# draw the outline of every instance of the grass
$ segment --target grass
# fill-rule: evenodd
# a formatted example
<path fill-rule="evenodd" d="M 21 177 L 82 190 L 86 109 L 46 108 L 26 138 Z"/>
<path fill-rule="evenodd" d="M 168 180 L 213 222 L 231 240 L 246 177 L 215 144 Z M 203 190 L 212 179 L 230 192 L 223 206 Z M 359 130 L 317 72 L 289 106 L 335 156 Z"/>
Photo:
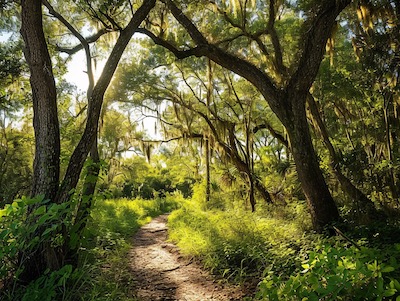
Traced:
<path fill-rule="evenodd" d="M 183 207 L 170 215 L 168 223 L 170 239 L 176 243 L 184 254 L 199 258 L 207 268 L 231 280 L 242 282 L 257 277 L 261 277 L 266 270 L 277 270 L 283 268 L 293 270 L 296 250 L 305 249 L 305 243 L 308 239 L 302 228 L 293 221 L 289 223 L 282 218 L 273 217 L 261 211 L 255 214 L 242 209 L 228 210 L 204 210 L 188 201 Z"/>

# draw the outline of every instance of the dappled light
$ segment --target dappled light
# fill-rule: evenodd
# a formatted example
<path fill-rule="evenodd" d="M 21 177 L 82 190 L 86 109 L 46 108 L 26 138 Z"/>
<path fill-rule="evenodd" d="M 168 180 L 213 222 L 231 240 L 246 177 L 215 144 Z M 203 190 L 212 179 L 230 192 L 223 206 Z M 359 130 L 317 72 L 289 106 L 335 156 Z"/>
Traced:
<path fill-rule="evenodd" d="M 6 301 L 67 301 L 88 300 L 121 301 L 172 300 L 201 301 L 252 300 L 400 300 L 400 68 L 400 9 L 398 0 L 204 0 L 200 1 L 168 0 L 116 1 L 84 0 L 0 0 L 0 213 L 0 299 Z"/>

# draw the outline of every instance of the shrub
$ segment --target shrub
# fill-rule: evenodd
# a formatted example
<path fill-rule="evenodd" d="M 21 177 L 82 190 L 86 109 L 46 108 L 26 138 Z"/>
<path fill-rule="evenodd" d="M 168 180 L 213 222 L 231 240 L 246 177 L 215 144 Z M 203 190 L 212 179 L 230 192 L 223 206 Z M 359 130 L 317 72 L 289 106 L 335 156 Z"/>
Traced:
<path fill-rule="evenodd" d="M 380 250 L 361 246 L 360 250 L 353 246 L 348 247 L 342 246 L 334 246 L 330 243 L 319 246 L 316 251 L 310 251 L 307 259 L 302 262 L 301 269 L 296 273 L 288 278 L 275 275 L 272 271 L 260 282 L 257 298 L 261 300 L 354 300 L 382 300 L 387 297 L 400 299 L 400 285 L 398 280 L 399 274 L 400 244 L 395 245 L 395 250 Z"/>

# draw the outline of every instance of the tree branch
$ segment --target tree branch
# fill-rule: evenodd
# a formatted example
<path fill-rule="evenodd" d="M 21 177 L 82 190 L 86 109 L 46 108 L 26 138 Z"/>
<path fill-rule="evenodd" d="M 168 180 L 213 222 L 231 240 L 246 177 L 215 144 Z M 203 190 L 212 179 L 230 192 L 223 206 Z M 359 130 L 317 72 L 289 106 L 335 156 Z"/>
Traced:
<path fill-rule="evenodd" d="M 47 0 L 42 0 L 42 3 L 46 6 L 50 13 L 52 15 L 56 18 L 70 30 L 70 32 L 82 43 L 80 44 L 85 51 L 87 68 L 87 72 L 89 83 L 89 85 L 87 91 L 87 97 L 89 101 L 94 85 L 94 77 L 92 65 L 92 61 L 89 44 L 85 38 L 66 20 L 63 16 L 56 11 L 54 9 L 51 5 Z"/>
<path fill-rule="evenodd" d="M 100 29 L 98 32 L 91 36 L 84 38 L 86 42 L 86 43 L 90 44 L 95 42 L 102 36 L 107 33 L 111 32 L 115 31 L 114 30 L 107 28 L 102 28 L 104 29 Z M 72 47 L 73 48 L 64 47 L 57 45 L 56 46 L 57 51 L 66 53 L 70 55 L 72 55 L 76 53 L 84 48 L 82 42 L 80 42 L 82 43 Z"/>
<path fill-rule="evenodd" d="M 272 126 L 267 123 L 265 123 L 263 124 L 258 125 L 253 129 L 253 133 L 257 133 L 259 131 L 263 129 L 267 129 L 271 134 L 274 138 L 275 138 L 288 149 L 289 149 L 289 144 L 287 140 L 280 134 L 273 129 Z"/>
<path fill-rule="evenodd" d="M 288 71 L 286 67 L 283 63 L 282 50 L 280 43 L 274 24 L 275 24 L 276 14 L 276 5 L 275 0 L 270 0 L 269 11 L 268 27 L 268 31 L 270 35 L 275 54 L 275 64 L 277 69 L 280 73 L 284 74 Z"/>
<path fill-rule="evenodd" d="M 198 56 L 198 57 L 202 56 L 201 51 L 202 53 L 201 47 L 197 47 L 186 50 L 180 50 L 169 42 L 155 35 L 155 34 L 148 30 L 144 28 L 137 28 L 136 32 L 144 34 L 148 36 L 155 44 L 163 47 L 172 52 L 177 59 L 183 59 L 192 56 Z"/>
<path fill-rule="evenodd" d="M 308 23 L 308 29 L 300 38 L 304 41 L 299 62 L 296 70 L 292 76 L 287 88 L 293 88 L 294 93 L 302 92 L 307 93 L 315 79 L 316 76 L 325 51 L 326 42 L 331 35 L 331 32 L 336 19 L 339 14 L 352 0 L 338 0 L 334 1 L 330 0 L 324 0 L 322 4 L 319 5 L 320 8 L 318 13 Z"/>
<path fill-rule="evenodd" d="M 206 56 L 219 65 L 228 69 L 245 78 L 257 87 L 264 96 L 274 107 L 279 107 L 279 96 L 280 92 L 273 82 L 271 78 L 261 70 L 253 64 L 245 60 L 235 56 L 225 51 L 213 44 L 210 44 L 197 28 L 183 12 L 176 6 L 172 0 L 162 0 L 168 7 L 176 19 L 185 29 L 197 45 L 196 56 Z"/>

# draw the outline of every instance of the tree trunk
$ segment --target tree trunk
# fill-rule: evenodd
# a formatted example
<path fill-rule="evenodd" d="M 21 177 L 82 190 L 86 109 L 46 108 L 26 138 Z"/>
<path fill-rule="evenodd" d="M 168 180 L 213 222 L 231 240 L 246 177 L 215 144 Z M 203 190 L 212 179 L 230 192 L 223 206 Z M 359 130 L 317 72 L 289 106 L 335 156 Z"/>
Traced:
<path fill-rule="evenodd" d="M 51 61 L 46 42 L 43 30 L 41 4 L 41 0 L 33 0 L 31 1 L 22 1 L 22 13 L 21 17 L 22 21 L 21 31 L 25 44 L 24 53 L 30 69 L 30 82 L 32 90 L 34 118 L 33 121 L 35 136 L 35 151 L 33 184 L 31 192 L 32 196 L 43 195 L 48 199 L 54 200 L 58 187 L 59 183 L 60 148 L 59 127 L 56 98 L 56 90 Z"/>
<path fill-rule="evenodd" d="M 45 199 L 49 199 L 54 202 L 59 183 L 60 153 L 60 143 L 59 128 L 56 97 L 56 90 L 51 61 L 46 42 L 43 30 L 41 0 L 23 0 L 21 4 L 21 18 L 22 24 L 21 29 L 21 33 L 25 43 L 24 54 L 30 69 L 30 81 L 32 92 L 34 117 L 33 121 L 35 136 L 35 151 L 33 184 L 31 194 L 32 196 L 43 195 Z M 19 253 L 19 258 L 20 264 L 24 265 L 24 270 L 20 277 L 21 280 L 27 282 L 38 277 L 48 268 L 54 270 L 61 267 L 63 259 L 63 254 L 55 250 L 51 247 L 49 242 L 40 244 L 33 254 L 30 250 Z M 35 235 L 40 235 L 46 229 L 39 227 Z M 31 217 L 31 223 L 35 223 L 37 217 Z M 32 212 L 33 208 L 28 208 L 28 212 Z"/>
<path fill-rule="evenodd" d="M 270 195 L 263 183 L 262 183 L 258 177 L 256 177 L 254 175 L 252 176 L 256 178 L 253 179 L 254 183 L 254 185 L 255 189 L 259 192 L 261 196 L 267 204 L 268 203 L 272 203 L 272 200 Z"/>
<path fill-rule="evenodd" d="M 210 144 L 208 136 L 205 140 L 205 152 L 206 170 L 206 202 L 209 203 L 211 194 L 211 187 L 210 168 Z"/>
<path fill-rule="evenodd" d="M 363 214 L 367 219 L 377 216 L 377 211 L 373 202 L 359 189 L 343 174 L 340 168 L 340 164 L 339 159 L 335 150 L 329 138 L 328 132 L 323 121 L 321 117 L 316 103 L 312 95 L 310 93 L 307 98 L 308 107 L 315 121 L 324 143 L 328 150 L 330 158 L 330 165 L 332 169 L 344 192 L 349 196 L 356 202 L 359 212 Z"/>
<path fill-rule="evenodd" d="M 78 208 L 75 223 L 79 225 L 77 229 L 78 235 L 82 232 L 86 226 L 87 222 L 93 202 L 93 198 L 95 193 L 95 190 L 100 170 L 100 159 L 98 151 L 97 138 L 96 138 L 94 143 L 90 152 L 90 156 L 91 162 L 87 169 L 85 180 L 82 191 L 82 196 Z"/>
<path fill-rule="evenodd" d="M 321 170 L 318 161 L 312 142 L 305 111 L 305 97 L 302 105 L 298 103 L 293 107 L 293 112 L 290 124 L 284 124 L 288 134 L 291 146 L 292 153 L 296 166 L 297 173 L 310 210 L 313 225 L 315 230 L 321 232 L 325 226 L 339 219 L 339 212 L 327 186 Z"/>

